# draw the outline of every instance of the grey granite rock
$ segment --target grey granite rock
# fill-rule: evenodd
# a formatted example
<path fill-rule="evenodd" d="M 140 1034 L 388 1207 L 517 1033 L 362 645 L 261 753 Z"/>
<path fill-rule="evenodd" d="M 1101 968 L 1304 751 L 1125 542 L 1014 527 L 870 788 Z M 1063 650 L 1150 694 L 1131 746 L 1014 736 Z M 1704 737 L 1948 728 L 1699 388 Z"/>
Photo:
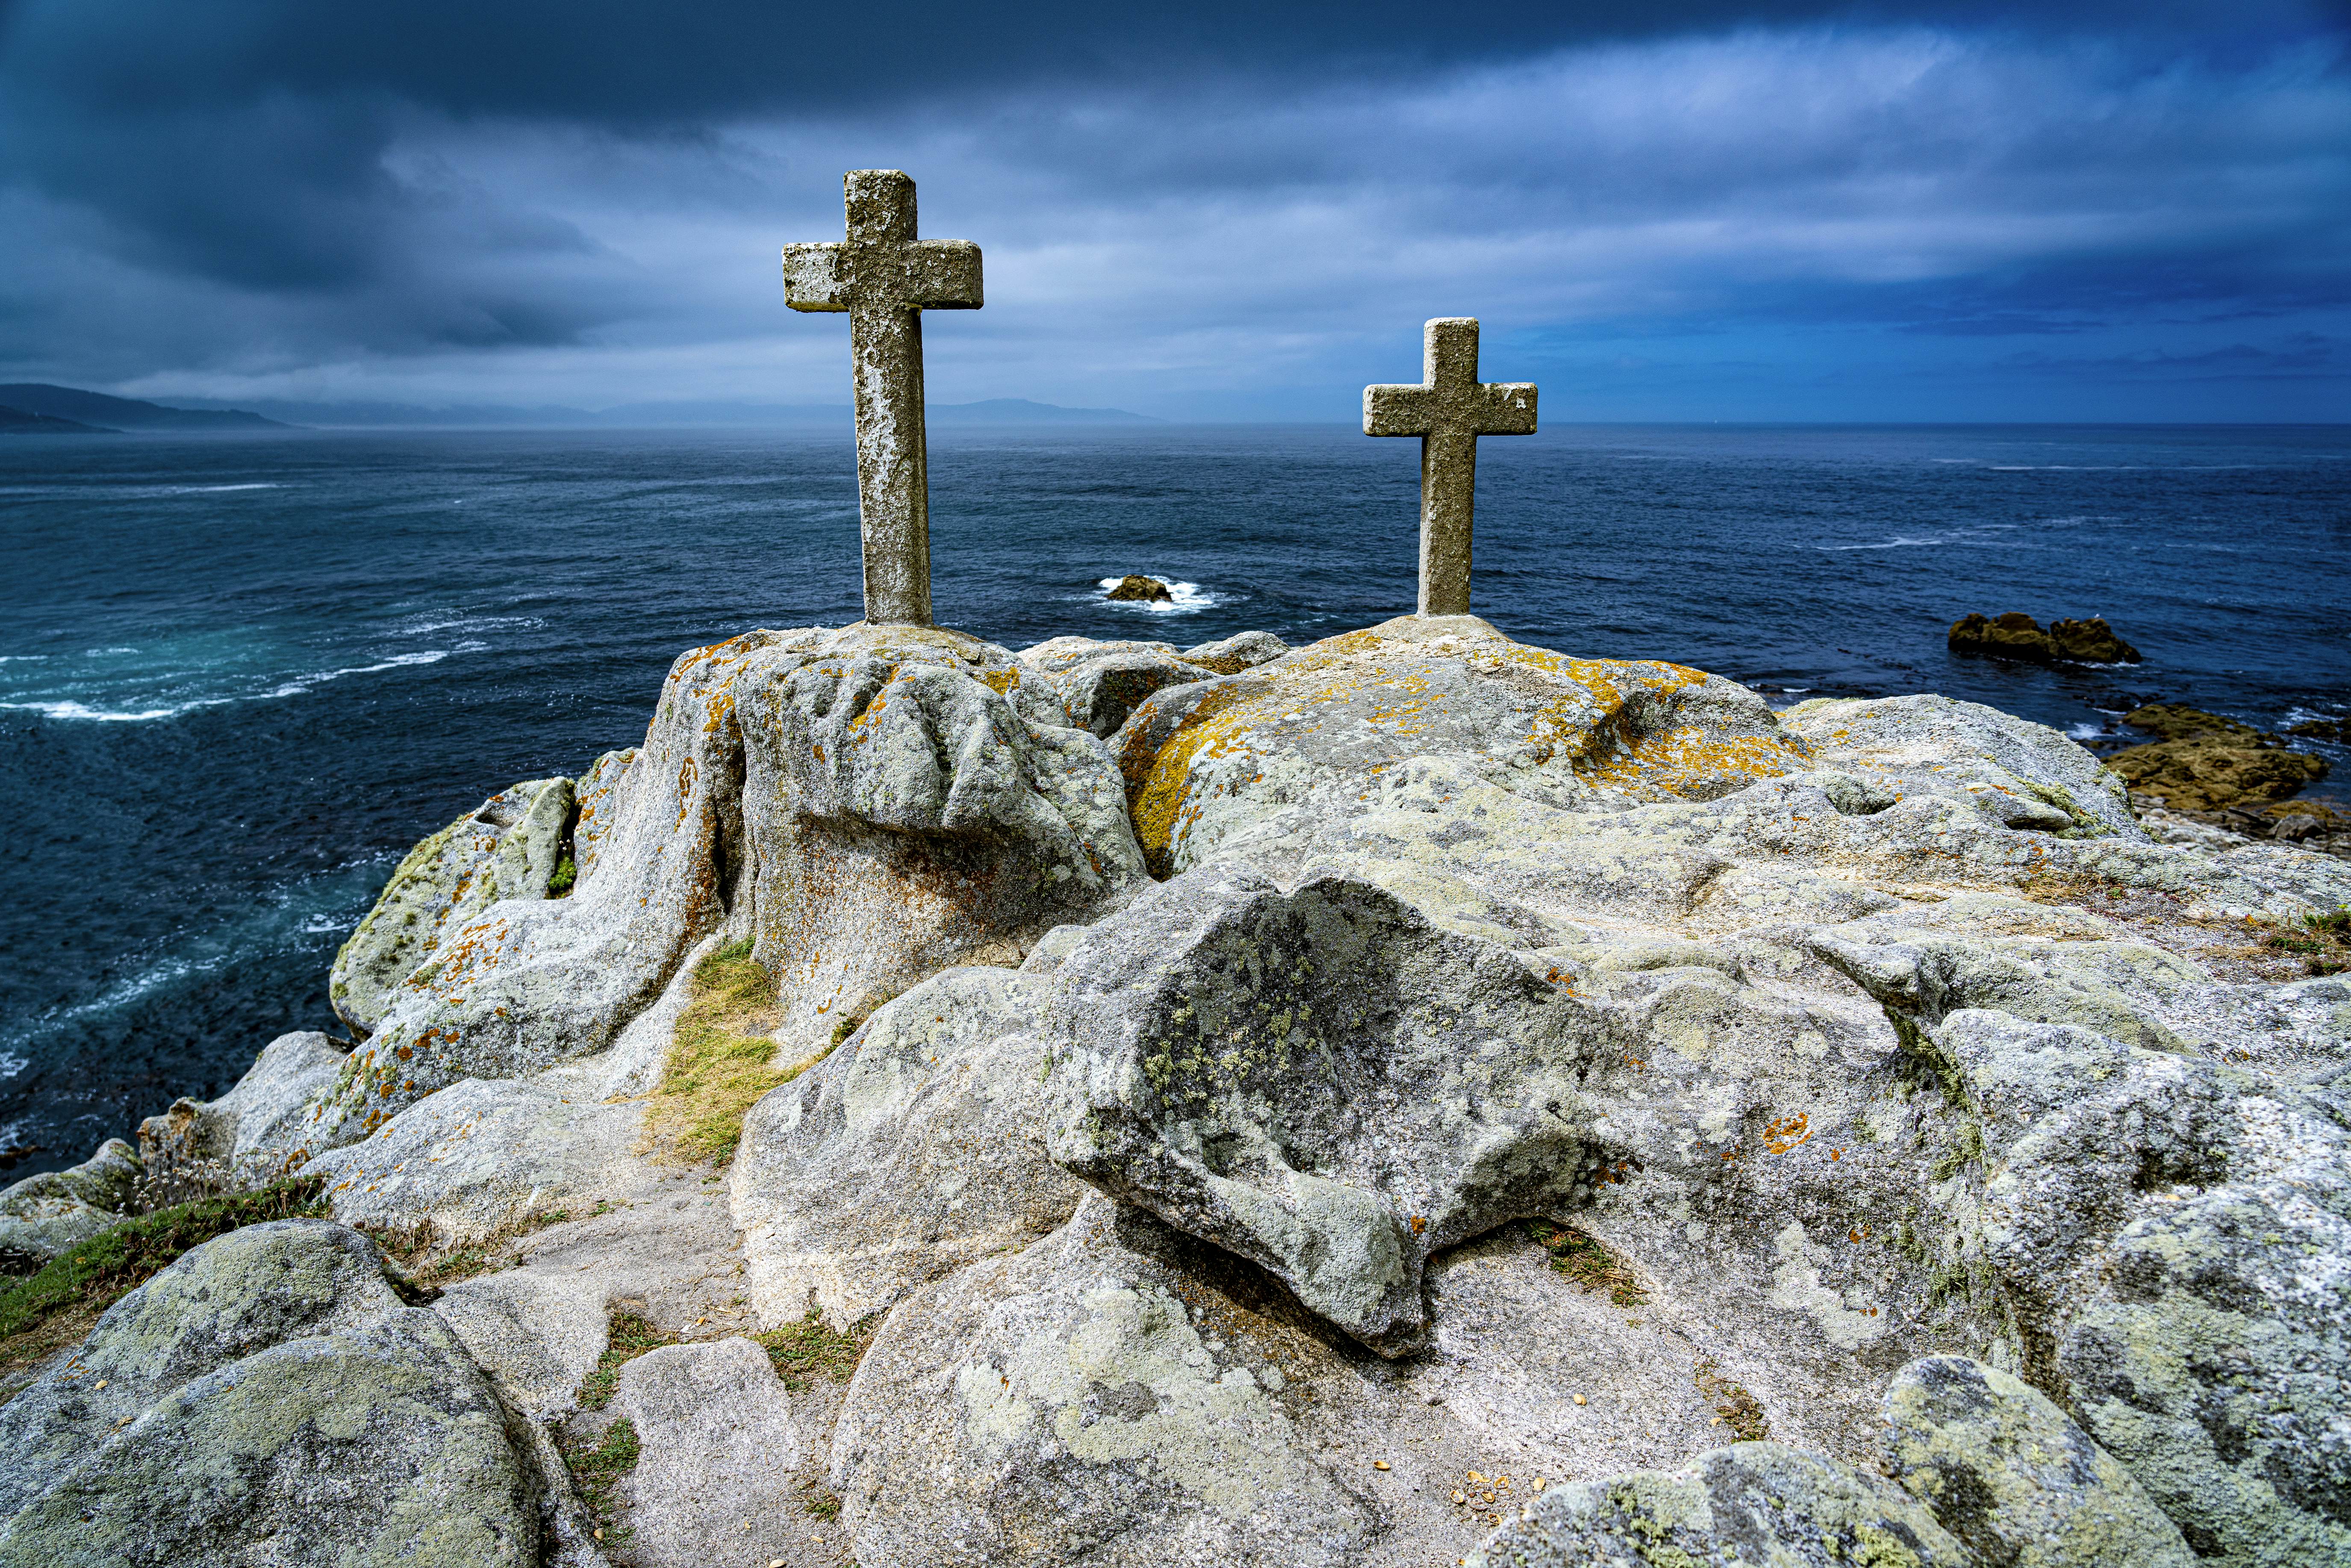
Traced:
<path fill-rule="evenodd" d="M 1040 980 L 1003 969 L 970 967 L 946 970 L 884 1006 L 822 1064 L 766 1095 L 749 1113 L 730 1176 L 734 1221 L 742 1229 L 747 1291 L 764 1322 L 796 1322 L 812 1308 L 843 1329 L 932 1279 L 1007 1248 L 1020 1248 L 1066 1221 L 1085 1188 L 1048 1160 L 1042 1148 L 1044 1051 L 1029 1030 L 1049 989 Z"/>
<path fill-rule="evenodd" d="M 1375 1529 L 1375 1505 L 1338 1483 L 1313 1459 L 1263 1362 L 1204 1336 L 1189 1317 L 1185 1276 L 1119 1242 L 1112 1205 L 1095 1198 L 1064 1228 L 1018 1255 L 982 1261 L 917 1291 L 893 1312 L 854 1376 L 834 1435 L 831 1472 L 856 1561 L 866 1568 L 935 1568 L 997 1563 L 1141 1565 L 1197 1560 L 1261 1568 L 1334 1568 L 1355 1562 Z"/>
<path fill-rule="evenodd" d="M 2137 1568 L 2191 1568 L 2195 1559 L 2181 1536 L 2127 1471 L 2043 1395 L 2009 1375 L 1962 1356 L 1924 1358 L 1903 1369 L 1886 1392 L 1888 1472 L 1985 1563 L 2022 1568 L 2097 1568 L 2115 1563 Z"/>
<path fill-rule="evenodd" d="M 573 800 L 572 781 L 560 778 L 526 781 L 502 791 L 413 848 L 395 870 L 374 907 L 341 946 L 329 977 L 329 998 L 338 1013 L 361 1035 L 377 1027 L 390 1010 L 401 984 L 473 917 L 502 899 L 544 899 Z"/>
<path fill-rule="evenodd" d="M 1274 660 L 1290 652 L 1290 645 L 1270 632 L 1259 630 L 1238 632 L 1229 637 L 1196 645 L 1182 652 L 1184 659 L 1220 674 L 1230 674 Z"/>
<path fill-rule="evenodd" d="M 541 1562 L 544 1530 L 537 1476 L 507 1431 L 508 1416 L 450 1332 L 428 1312 L 397 1309 L 367 1323 L 271 1345 L 188 1380 L 119 1430 L 105 1430 L 74 1454 L 75 1462 L 0 1530 L 0 1563 L 12 1568 L 109 1568 L 123 1563 L 282 1563 L 289 1568 L 433 1565 L 436 1568 L 525 1568 Z"/>
<path fill-rule="evenodd" d="M 441 1291 L 430 1308 L 456 1335 L 475 1362 L 493 1377 L 511 1407 L 536 1420 L 575 1409 L 583 1378 L 595 1370 L 611 1340 L 601 1285 L 547 1271 L 514 1270 L 462 1280 Z"/>
<path fill-rule="evenodd" d="M 137 1153 L 122 1139 L 108 1139 L 85 1162 L 63 1170 L 38 1174 L 0 1189 L 0 1270 L 26 1272 L 120 1222 L 132 1205 L 141 1167 Z"/>
<path fill-rule="evenodd" d="M 18 1510 L 120 1427 L 184 1385 L 281 1341 L 355 1327 L 402 1305 L 388 1283 L 375 1245 L 354 1231 L 318 1219 L 288 1219 L 236 1229 L 191 1251 L 110 1307 L 80 1346 L 0 1409 L 0 1515 Z"/>
<path fill-rule="evenodd" d="M 1167 643 L 1100 640 L 1063 635 L 1022 650 L 1018 656 L 1022 664 L 1036 670 L 1061 697 L 1075 725 L 1104 738 L 1116 734 L 1136 705 L 1162 688 L 1208 678 L 1224 672 L 1178 653 Z"/>
<path fill-rule="evenodd" d="M 154 1176 L 167 1180 L 174 1168 L 195 1163 L 243 1185 L 255 1185 L 283 1174 L 290 1160 L 309 1140 L 319 1113 L 318 1103 L 336 1086 L 348 1056 L 320 1031 L 297 1031 L 274 1039 L 229 1092 L 209 1103 L 183 1098 L 160 1115 L 146 1118 L 138 1128 L 142 1157 Z"/>
<path fill-rule="evenodd" d="M 788 1394 L 763 1349 L 740 1336 L 658 1348 L 629 1362 L 622 1368 L 611 1408 L 632 1422 L 642 1455 L 631 1480 L 632 1551 L 644 1568 L 695 1568 L 720 1563 L 761 1563 L 798 1543 L 798 1520 L 810 1495 L 799 1483 L 809 1445 Z"/>
<path fill-rule="evenodd" d="M 1550 1489 L 1465 1559 L 1469 1568 L 1726 1568 L 1734 1563 L 1778 1568 L 1979 1568 L 1978 1560 L 1923 1507 L 1887 1486 L 1833 1460 L 1767 1442 L 1749 1442 L 1705 1454 L 1685 1469 L 1669 1472 L 1644 1472 Z"/>
<path fill-rule="evenodd" d="M 1179 879 L 1098 925 L 1056 972 L 1053 1005 L 1044 1027 L 1057 1104 L 1049 1147 L 1055 1160 L 1104 1190 L 1272 1270 L 1309 1306 L 1370 1346 L 1393 1356 L 1418 1347 L 1427 1328 L 1420 1277 L 1427 1255 L 1512 1218 L 1567 1205 L 1596 1160 L 1579 1072 L 1609 1044 L 1609 1021 L 1571 998 L 1559 970 L 1528 963 L 1509 947 L 1442 930 L 1384 889 L 1335 874 L 1309 878 L 1287 893 L 1259 877 L 1200 873 Z"/>

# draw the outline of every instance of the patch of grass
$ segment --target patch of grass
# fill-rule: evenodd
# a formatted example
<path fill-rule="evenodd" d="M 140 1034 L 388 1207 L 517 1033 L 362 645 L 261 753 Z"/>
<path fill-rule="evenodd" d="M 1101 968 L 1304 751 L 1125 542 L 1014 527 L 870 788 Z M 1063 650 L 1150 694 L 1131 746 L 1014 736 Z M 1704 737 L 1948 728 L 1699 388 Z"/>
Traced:
<path fill-rule="evenodd" d="M 2339 941 L 2351 940 L 2351 906 L 2345 906 L 2329 913 L 2305 915 L 2304 923 L 2308 929 L 2328 935 Z"/>
<path fill-rule="evenodd" d="M 1741 1385 L 1721 1375 L 1719 1364 L 1711 1357 L 1704 1357 L 1694 1369 L 1694 1381 L 1704 1397 L 1713 1406 L 1719 1422 L 1729 1427 L 1737 1441 L 1760 1441 L 1769 1437 L 1768 1421 L 1758 1400 Z"/>
<path fill-rule="evenodd" d="M 753 943 L 747 939 L 723 946 L 697 965 L 690 984 L 691 1000 L 679 1018 L 661 1082 L 648 1098 L 640 1153 L 680 1162 L 729 1161 L 739 1140 L 743 1121 L 752 1104 L 771 1089 L 795 1077 L 822 1057 L 783 1069 L 773 1066 L 777 1045 L 767 1035 L 781 1019 L 775 978 L 751 956 Z"/>
<path fill-rule="evenodd" d="M 820 1316 L 812 1314 L 800 1322 L 753 1336 L 766 1350 L 786 1388 L 799 1392 L 816 1379 L 845 1379 L 854 1369 L 879 1326 L 879 1315 L 869 1316 L 841 1333 L 827 1328 Z"/>
<path fill-rule="evenodd" d="M 596 1368 L 586 1375 L 580 1393 L 580 1406 L 584 1409 L 604 1409 L 616 1391 L 620 1368 L 629 1361 L 653 1349 L 680 1342 L 642 1315 L 622 1312 L 614 1313 L 609 1322 L 608 1345 Z"/>
<path fill-rule="evenodd" d="M 573 1443 L 558 1444 L 577 1491 L 592 1521 L 596 1542 L 609 1548 L 628 1545 L 634 1533 L 633 1527 L 614 1524 L 615 1505 L 611 1494 L 621 1479 L 635 1469 L 641 1456 L 641 1442 L 631 1420 L 624 1416 L 615 1418 L 606 1427 L 600 1441 L 593 1448 Z"/>
<path fill-rule="evenodd" d="M 325 1214 L 321 1178 L 298 1176 L 251 1192 L 199 1199 L 138 1217 L 86 1241 L 54 1259 L 36 1273 L 0 1289 L 0 1373 L 27 1364 L 82 1334 L 98 1314 L 190 1250 L 232 1229 L 273 1219 Z"/>
<path fill-rule="evenodd" d="M 562 854 L 549 877 L 547 888 L 548 897 L 559 898 L 569 895 L 574 885 L 577 878 L 577 866 L 572 854 L 567 852 Z"/>
<path fill-rule="evenodd" d="M 841 1500 L 829 1490 L 819 1488 L 803 1506 L 806 1513 L 820 1521 L 830 1521 L 837 1518 L 841 1511 Z"/>
<path fill-rule="evenodd" d="M 1549 1253 L 1552 1268 L 1573 1278 L 1585 1291 L 1606 1289 L 1613 1303 L 1622 1308 L 1641 1305 L 1646 1299 L 1646 1291 L 1628 1268 L 1597 1241 L 1583 1232 L 1545 1220 L 1525 1221 L 1526 1233 Z"/>
<path fill-rule="evenodd" d="M 436 1254 L 437 1234 L 428 1222 L 398 1228 L 362 1225 L 358 1227 L 371 1237 L 412 1286 L 427 1291 L 506 1267 L 515 1260 L 506 1250 L 514 1239 L 570 1218 L 567 1209 L 538 1210 L 487 1237 Z"/>

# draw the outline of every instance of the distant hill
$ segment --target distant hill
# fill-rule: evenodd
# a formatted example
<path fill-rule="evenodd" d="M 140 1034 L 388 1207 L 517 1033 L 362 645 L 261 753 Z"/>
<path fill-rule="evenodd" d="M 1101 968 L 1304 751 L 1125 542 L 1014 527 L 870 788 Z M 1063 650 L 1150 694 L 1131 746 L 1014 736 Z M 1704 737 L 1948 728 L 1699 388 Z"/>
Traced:
<path fill-rule="evenodd" d="M 852 414 L 848 404 L 789 404 L 711 400 L 637 402 L 594 411 L 559 405 L 524 406 L 462 404 L 437 407 L 388 402 L 316 402 L 263 400 L 249 403 L 277 420 L 302 425 L 349 428 L 410 427 L 618 428 L 729 426 L 849 429 Z M 1021 399 L 999 399 L 963 404 L 929 405 L 928 417 L 940 425 L 984 424 L 1156 423 L 1146 416 L 1113 409 L 1067 408 Z M 214 400 L 191 399 L 188 403 L 212 406 Z"/>
<path fill-rule="evenodd" d="M 0 434 L 103 434 L 120 433 L 104 427 L 0 405 Z"/>
<path fill-rule="evenodd" d="M 279 422 L 241 410 L 183 409 L 45 383 L 0 384 L 0 405 L 25 413 L 110 430 L 207 430 L 277 428 Z"/>

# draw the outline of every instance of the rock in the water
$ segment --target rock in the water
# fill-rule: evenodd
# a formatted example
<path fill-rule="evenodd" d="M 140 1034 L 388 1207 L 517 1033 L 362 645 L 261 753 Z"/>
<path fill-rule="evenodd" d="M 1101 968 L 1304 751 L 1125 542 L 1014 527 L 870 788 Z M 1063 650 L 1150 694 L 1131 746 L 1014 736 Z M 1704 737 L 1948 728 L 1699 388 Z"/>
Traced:
<path fill-rule="evenodd" d="M 1276 659 L 1290 652 L 1290 646 L 1272 633 L 1259 629 L 1238 633 L 1224 639 L 1198 644 L 1183 651 L 1184 659 L 1221 674 L 1234 674 Z"/>
<path fill-rule="evenodd" d="M 361 1035 L 375 1028 L 390 1010 L 402 983 L 477 915 L 503 899 L 545 899 L 574 801 L 573 782 L 561 778 L 519 782 L 414 847 L 395 870 L 376 904 L 338 954 L 329 979 L 329 998 L 339 1014 Z"/>
<path fill-rule="evenodd" d="M 2011 612 L 1993 619 L 1972 612 L 1952 625 L 1946 642 L 1952 652 L 2028 662 L 2137 663 L 2142 659 L 2138 651 L 2116 635 L 2102 618 L 2093 617 L 2085 621 L 2060 618 L 2045 632 L 2032 616 Z"/>
<path fill-rule="evenodd" d="M 1315 1460 L 1281 1395 L 1279 1370 L 1194 1326 L 1188 1308 L 1197 1288 L 1164 1264 L 1119 1243 L 1111 1203 L 1092 1198 L 1063 1228 L 1017 1256 L 982 1261 L 916 1292 L 893 1312 L 854 1376 L 836 1429 L 831 1471 L 857 1562 L 868 1568 L 969 1568 L 1007 1563 L 1142 1568 L 1169 1563 L 1207 1562 L 1243 1568 L 1337 1568 L 1355 1563 L 1377 1526 L 1376 1505 L 1340 1483 Z"/>
<path fill-rule="evenodd" d="M 107 1433 L 0 1531 L 0 1565 L 19 1568 L 110 1568 L 122 1563 L 272 1563 L 292 1568 L 536 1568 L 544 1539 L 538 1477 L 507 1432 L 507 1415 L 451 1333 L 429 1312 L 407 1309 L 349 1329 L 277 1343 L 188 1381 L 119 1431 Z"/>
<path fill-rule="evenodd" d="M 632 1422 L 642 1455 L 631 1480 L 634 1551 L 650 1564 L 694 1568 L 705 1564 L 767 1562 L 773 1554 L 795 1549 L 807 1495 L 795 1476 L 809 1456 L 792 1403 L 764 1351 L 741 1336 L 655 1349 L 627 1363 L 621 1370 L 612 1408 Z"/>
<path fill-rule="evenodd" d="M 1109 1193 L 1270 1270 L 1311 1308 L 1369 1346 L 1394 1356 L 1419 1347 L 1427 1327 L 1420 1278 L 1428 1255 L 1510 1219 L 1566 1205 L 1600 1157 L 1578 1082 L 1609 1040 L 1608 1021 L 1574 1000 L 1565 973 L 1529 964 L 1508 947 L 1441 930 L 1382 888 L 1332 874 L 1311 878 L 1288 893 L 1259 877 L 1183 877 L 1104 923 L 1061 966 L 1045 1031 L 1059 1105 L 1049 1146 L 1056 1161 Z"/>
<path fill-rule="evenodd" d="M 1172 601 L 1172 592 L 1165 582 L 1142 575 L 1129 573 L 1105 591 L 1105 599 L 1115 601 L 1166 602 Z"/>
<path fill-rule="evenodd" d="M 122 1139 L 109 1139 L 87 1160 L 77 1166 L 28 1177 L 0 1190 L 0 1273 L 29 1272 L 57 1255 L 120 1223 L 132 1204 L 142 1166 L 135 1151 Z"/>
<path fill-rule="evenodd" d="M 1898 1375 L 1887 1392 L 1889 1473 L 1985 1563 L 2028 1568 L 2191 1568 L 2196 1560 L 2179 1533 L 2127 1471 L 2043 1395 L 2008 1374 L 1963 1357 L 1942 1356 L 1914 1362 Z"/>
<path fill-rule="evenodd" d="M 2109 759 L 2112 768 L 2128 781 L 2131 791 L 2168 810 L 2209 813 L 2281 800 L 2328 775 L 2330 767 L 2325 759 L 2288 748 L 2281 738 L 2238 721 L 2177 705 L 2145 706 L 2125 716 L 2125 723 L 2160 736 L 2158 741 L 2125 749 Z"/>
<path fill-rule="evenodd" d="M 1171 644 L 1153 642 L 1103 641 L 1063 635 L 1035 645 L 1019 653 L 1021 664 L 1038 671 L 1047 684 L 1061 696 L 1075 724 L 1103 738 L 1115 735 L 1137 705 L 1163 687 L 1210 678 L 1220 671 L 1176 653 Z"/>
<path fill-rule="evenodd" d="M 1507 1521 L 1466 1561 L 1469 1568 L 1713 1568 L 1736 1563 L 1788 1568 L 1979 1568 L 1978 1560 L 1923 1507 L 1845 1465 L 1771 1442 L 1749 1442 L 1709 1452 L 1678 1471 L 1643 1472 L 1549 1489 L 1520 1518 Z"/>
<path fill-rule="evenodd" d="M 970 967 L 946 970 L 884 1006 L 821 1065 L 767 1094 L 748 1114 L 731 1176 L 733 1214 L 743 1233 L 747 1288 L 763 1322 L 779 1324 L 818 1309 L 835 1328 L 845 1328 L 934 1278 L 1008 1248 L 1021 1248 L 1065 1222 L 1085 1190 L 1044 1155 L 1044 1049 L 1029 1030 L 1050 990 L 1043 981 L 1003 969 Z"/>

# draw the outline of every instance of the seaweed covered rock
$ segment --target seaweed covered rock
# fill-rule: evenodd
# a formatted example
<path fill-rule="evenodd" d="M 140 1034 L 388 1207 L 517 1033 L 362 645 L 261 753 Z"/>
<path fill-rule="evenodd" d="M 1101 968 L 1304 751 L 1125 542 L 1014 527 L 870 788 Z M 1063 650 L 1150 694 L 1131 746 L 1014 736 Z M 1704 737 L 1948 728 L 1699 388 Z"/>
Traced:
<path fill-rule="evenodd" d="M 2195 1559 L 2179 1533 L 2127 1471 L 2043 1395 L 2010 1375 L 1961 1356 L 1926 1358 L 1903 1369 L 1887 1391 L 1889 1473 L 1983 1561 L 2025 1568 L 2093 1568 L 2126 1563 L 2137 1568 L 2191 1568 Z"/>
<path fill-rule="evenodd" d="M 2102 618 L 2058 619 L 2044 632 L 2031 615 L 2012 612 L 1992 618 L 1972 612 L 1952 625 L 1946 641 L 1953 653 L 2043 664 L 2063 661 L 2085 663 L 2139 663 L 2141 653 L 2114 632 Z"/>
<path fill-rule="evenodd" d="M 2173 811 L 2209 813 L 2282 800 L 2329 775 L 2329 764 L 2323 758 L 2289 748 L 2282 738 L 2238 721 L 2180 705 L 2145 706 L 2125 716 L 2125 724 L 2158 735 L 2158 740 L 2116 752 L 2109 763 L 2136 794 Z"/>
<path fill-rule="evenodd" d="M 83 1163 L 59 1171 L 41 1173 L 0 1189 L 0 1273 L 26 1272 L 119 1223 L 132 1205 L 142 1166 L 135 1149 L 120 1138 L 109 1138 Z"/>
<path fill-rule="evenodd" d="M 1975 1555 L 1939 1525 L 1927 1508 L 1848 1466 L 1776 1444 L 1752 1441 L 1703 1454 L 1685 1469 L 1639 1473 L 1553 1488 L 1541 1494 L 1520 1518 L 1507 1521 L 1465 1562 L 1472 1568 L 1653 1568 L 1661 1563 L 1694 1568 L 1761 1563 L 1775 1568 L 1979 1568 Z"/>
<path fill-rule="evenodd" d="M 1051 1231 L 1068 1218 L 1085 1189 L 1044 1156 L 1044 1049 L 1029 1030 L 1049 992 L 1042 980 L 1000 968 L 949 968 L 884 1005 L 820 1066 L 768 1093 L 750 1112 L 730 1176 L 734 1220 L 742 1230 L 747 1291 L 764 1322 L 793 1321 L 812 1308 L 843 1329 L 935 1277 Z"/>

